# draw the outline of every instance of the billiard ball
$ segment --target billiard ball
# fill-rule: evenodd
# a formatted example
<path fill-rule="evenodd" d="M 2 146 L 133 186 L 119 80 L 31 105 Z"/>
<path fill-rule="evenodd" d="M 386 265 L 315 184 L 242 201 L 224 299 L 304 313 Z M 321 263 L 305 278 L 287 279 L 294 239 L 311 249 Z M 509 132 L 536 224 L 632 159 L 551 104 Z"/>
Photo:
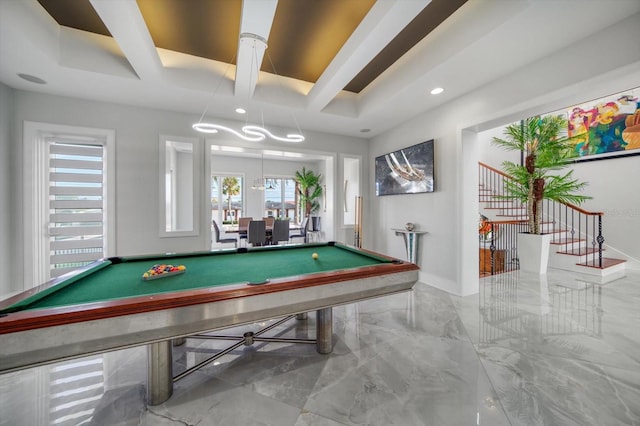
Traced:
<path fill-rule="evenodd" d="M 316 260 L 318 259 L 319 255 L 317 253 L 313 253 L 312 256 L 313 259 Z"/>

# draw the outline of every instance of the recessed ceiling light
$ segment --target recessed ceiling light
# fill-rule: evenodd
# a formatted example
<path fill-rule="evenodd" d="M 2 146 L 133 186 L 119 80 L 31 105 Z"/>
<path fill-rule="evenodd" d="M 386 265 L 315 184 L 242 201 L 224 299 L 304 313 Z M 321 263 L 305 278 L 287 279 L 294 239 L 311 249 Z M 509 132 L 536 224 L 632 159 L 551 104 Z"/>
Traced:
<path fill-rule="evenodd" d="M 245 108 L 239 107 L 235 109 L 235 112 L 239 114 L 245 114 L 246 112 Z"/>
<path fill-rule="evenodd" d="M 437 88 L 432 89 L 430 93 L 433 95 L 436 95 L 441 93 L 445 90 L 441 87 L 437 87 Z"/>
<path fill-rule="evenodd" d="M 38 77 L 32 75 L 21 73 L 16 74 L 21 78 L 27 81 L 38 84 L 45 84 L 48 83 L 44 80 Z"/>

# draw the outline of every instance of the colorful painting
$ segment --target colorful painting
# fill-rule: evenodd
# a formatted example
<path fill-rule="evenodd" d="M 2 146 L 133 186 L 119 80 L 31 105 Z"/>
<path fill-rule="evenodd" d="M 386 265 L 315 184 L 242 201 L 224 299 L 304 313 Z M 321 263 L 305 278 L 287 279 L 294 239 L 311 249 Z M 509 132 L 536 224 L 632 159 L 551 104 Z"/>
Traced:
<path fill-rule="evenodd" d="M 585 161 L 617 157 L 624 155 L 636 154 L 640 155 L 640 87 L 569 108 L 565 111 L 568 122 L 568 136 L 576 136 L 573 154 L 575 161 Z"/>

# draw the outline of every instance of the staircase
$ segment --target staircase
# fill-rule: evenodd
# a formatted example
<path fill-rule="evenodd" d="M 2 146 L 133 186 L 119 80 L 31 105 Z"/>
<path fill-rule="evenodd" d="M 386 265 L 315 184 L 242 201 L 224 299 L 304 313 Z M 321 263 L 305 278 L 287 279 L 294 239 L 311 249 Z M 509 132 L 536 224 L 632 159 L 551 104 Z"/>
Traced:
<path fill-rule="evenodd" d="M 602 220 L 604 213 L 587 211 L 578 207 L 548 200 L 543 201 L 541 231 L 552 235 L 549 263 L 550 267 L 601 277 L 614 278 L 624 275 L 626 260 L 604 257 L 604 238 L 602 230 Z M 527 206 L 518 204 L 517 201 L 500 199 L 500 195 L 506 195 L 504 181 L 511 178 L 504 173 L 483 163 L 479 163 L 479 190 L 480 212 L 488 219 L 483 229 L 488 230 L 485 238 L 480 237 L 481 259 L 481 274 L 483 261 L 482 254 L 488 250 L 491 254 L 491 274 L 506 270 L 518 269 L 516 237 L 518 232 L 527 232 Z"/>

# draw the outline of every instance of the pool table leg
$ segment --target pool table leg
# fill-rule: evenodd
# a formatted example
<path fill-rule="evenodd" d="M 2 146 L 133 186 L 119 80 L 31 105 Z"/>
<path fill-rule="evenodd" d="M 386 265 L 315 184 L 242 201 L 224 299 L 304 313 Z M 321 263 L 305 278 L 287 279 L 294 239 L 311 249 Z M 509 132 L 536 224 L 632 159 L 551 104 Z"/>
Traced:
<path fill-rule="evenodd" d="M 163 403 L 169 399 L 173 391 L 172 350 L 174 343 L 171 339 L 159 342 L 148 344 L 148 374 L 147 401 L 149 405 L 158 405 Z M 327 308 L 316 310 L 316 341 L 317 351 L 322 354 L 328 354 L 332 352 L 333 343 L 332 340 L 332 307 Z M 304 319 L 304 314 L 298 318 Z"/>
<path fill-rule="evenodd" d="M 158 405 L 169 399 L 173 391 L 172 351 L 172 340 L 168 340 L 159 342 L 148 344 L 148 370 L 147 401 L 149 405 Z"/>
<path fill-rule="evenodd" d="M 332 307 L 327 308 L 316 310 L 316 339 L 317 351 L 322 354 L 328 354 L 332 352 Z"/>

